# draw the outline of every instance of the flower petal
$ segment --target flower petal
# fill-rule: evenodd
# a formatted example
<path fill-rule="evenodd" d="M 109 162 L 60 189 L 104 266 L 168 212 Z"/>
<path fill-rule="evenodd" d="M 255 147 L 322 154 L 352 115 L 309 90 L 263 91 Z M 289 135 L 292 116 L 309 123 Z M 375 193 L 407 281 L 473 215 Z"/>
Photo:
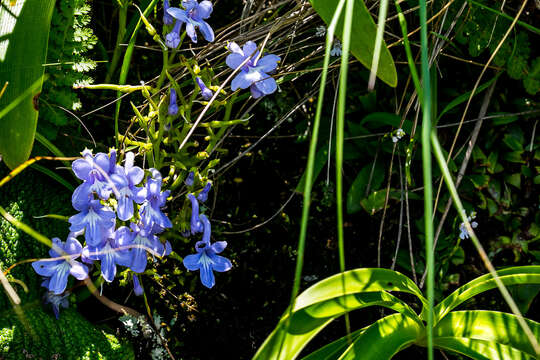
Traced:
<path fill-rule="evenodd" d="M 213 262 L 212 266 L 214 271 L 223 272 L 230 270 L 232 267 L 230 260 L 224 257 L 219 255 L 211 254 L 210 257 L 211 258 Z"/>
<path fill-rule="evenodd" d="M 259 91 L 266 95 L 270 94 L 276 91 L 277 89 L 277 85 L 275 80 L 267 75 L 268 77 L 263 80 L 255 82 L 254 84 Z"/>
<path fill-rule="evenodd" d="M 110 160 L 108 156 L 104 153 L 99 153 L 95 156 L 94 161 L 94 167 L 98 169 L 99 169 L 99 173 L 103 175 L 102 171 L 106 173 L 108 173 L 110 168 Z"/>
<path fill-rule="evenodd" d="M 209 266 L 202 266 L 200 269 L 200 277 L 202 284 L 208 288 L 212 288 L 215 284 L 215 278 L 211 267 Z"/>
<path fill-rule="evenodd" d="M 70 270 L 70 274 L 79 280 L 83 280 L 87 278 L 88 276 L 88 270 L 87 266 L 77 261 L 72 261 Z"/>
<path fill-rule="evenodd" d="M 257 46 L 255 42 L 251 41 L 247 41 L 243 47 L 243 52 L 245 56 L 250 56 L 257 50 Z"/>
<path fill-rule="evenodd" d="M 232 53 L 227 56 L 226 60 L 226 64 L 233 70 L 239 67 L 245 59 L 246 58 L 243 54 L 237 53 Z"/>
<path fill-rule="evenodd" d="M 261 97 L 265 95 L 260 91 L 258 89 L 254 83 L 250 88 L 251 93 L 254 99 L 260 98 Z"/>
<path fill-rule="evenodd" d="M 131 185 L 137 185 L 143 180 L 144 176 L 144 172 L 140 167 L 136 166 L 129 168 L 129 171 L 126 167 L 127 172 L 127 176 Z"/>
<path fill-rule="evenodd" d="M 118 203 L 117 210 L 118 218 L 123 221 L 127 221 L 131 219 L 133 217 L 134 209 L 133 202 L 130 198 L 126 196 L 123 196 L 118 199 Z"/>
<path fill-rule="evenodd" d="M 241 71 L 233 80 L 231 84 L 231 88 L 234 92 L 235 91 L 239 88 L 244 89 L 248 88 L 255 81 L 261 80 L 255 75 L 258 73 L 250 74 L 251 73 L 245 71 Z"/>
<path fill-rule="evenodd" d="M 199 253 L 197 254 L 192 254 L 185 257 L 183 261 L 184 266 L 190 271 L 194 271 L 199 269 L 201 267 L 200 260 L 201 254 Z"/>
<path fill-rule="evenodd" d="M 49 277 L 53 275 L 56 271 L 57 266 L 62 262 L 63 262 L 63 260 L 59 260 L 49 261 L 42 260 L 38 261 L 32 262 L 32 266 L 37 274 L 41 275 L 42 276 Z"/>
<path fill-rule="evenodd" d="M 229 42 L 227 46 L 228 50 L 229 50 L 233 53 L 239 54 L 243 56 L 245 58 L 244 54 L 242 50 L 239 45 L 234 42 Z"/>
<path fill-rule="evenodd" d="M 197 43 L 197 36 L 194 25 L 193 24 L 191 20 L 190 19 L 187 23 L 186 21 L 186 30 L 187 34 L 194 43 Z"/>
<path fill-rule="evenodd" d="M 169 7 L 171 8 L 167 9 L 167 13 L 172 16 L 176 19 L 182 22 L 187 22 L 188 16 L 187 18 L 187 13 L 186 11 L 179 8 L 173 7 Z"/>
<path fill-rule="evenodd" d="M 64 250 L 65 252 L 70 255 L 75 255 L 79 256 L 82 250 L 82 246 L 78 240 L 74 238 L 69 238 L 69 236 L 65 243 Z"/>
<path fill-rule="evenodd" d="M 88 180 L 89 174 L 92 169 L 92 164 L 85 159 L 76 159 L 72 164 L 72 168 L 75 174 L 79 179 L 84 180 Z"/>
<path fill-rule="evenodd" d="M 280 57 L 279 57 L 275 55 L 271 54 L 263 57 L 257 62 L 256 66 L 262 70 L 264 72 L 270 72 L 276 69 L 278 61 L 280 61 Z"/>
<path fill-rule="evenodd" d="M 203 20 L 197 23 L 197 24 L 203 36 L 208 42 L 213 42 L 215 38 L 215 36 L 213 30 L 208 23 L 207 23 Z"/>
<path fill-rule="evenodd" d="M 203 19 L 205 19 L 209 18 L 211 14 L 213 9 L 211 1 L 205 0 L 198 4 L 199 5 L 197 9 L 197 16 Z"/>
<path fill-rule="evenodd" d="M 212 250 L 216 253 L 220 253 L 226 248 L 227 244 L 227 242 L 225 241 L 220 241 L 213 243 L 211 246 Z"/>
<path fill-rule="evenodd" d="M 65 261 L 64 264 L 60 264 L 57 269 L 51 277 L 49 283 L 49 290 L 57 294 L 61 294 L 66 289 L 69 272 L 69 266 Z"/>

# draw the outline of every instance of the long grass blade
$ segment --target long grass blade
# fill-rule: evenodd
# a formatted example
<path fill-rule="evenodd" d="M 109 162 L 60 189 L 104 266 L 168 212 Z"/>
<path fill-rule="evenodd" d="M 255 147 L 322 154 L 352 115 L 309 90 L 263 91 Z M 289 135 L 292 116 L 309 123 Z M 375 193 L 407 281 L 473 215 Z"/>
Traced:
<path fill-rule="evenodd" d="M 373 56 L 368 84 L 368 90 L 370 91 L 374 89 L 376 79 L 378 70 L 380 56 L 383 40 L 384 31 L 387 14 L 388 6 L 388 0 L 381 0 L 379 4 L 379 11 L 378 18 L 377 31 L 375 40 Z"/>

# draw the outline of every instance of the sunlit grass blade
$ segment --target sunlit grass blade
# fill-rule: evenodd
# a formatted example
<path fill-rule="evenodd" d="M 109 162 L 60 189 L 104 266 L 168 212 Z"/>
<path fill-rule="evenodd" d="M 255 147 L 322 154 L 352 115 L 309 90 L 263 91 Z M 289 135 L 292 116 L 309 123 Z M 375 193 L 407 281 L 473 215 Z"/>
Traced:
<path fill-rule="evenodd" d="M 383 44 L 383 38 L 386 19 L 387 15 L 388 5 L 389 0 L 381 0 L 379 3 L 379 10 L 377 27 L 377 31 L 374 45 L 373 58 L 371 64 L 370 75 L 368 83 L 368 90 L 373 90 L 374 88 L 378 70 L 380 57 L 381 53 L 381 49 Z"/>

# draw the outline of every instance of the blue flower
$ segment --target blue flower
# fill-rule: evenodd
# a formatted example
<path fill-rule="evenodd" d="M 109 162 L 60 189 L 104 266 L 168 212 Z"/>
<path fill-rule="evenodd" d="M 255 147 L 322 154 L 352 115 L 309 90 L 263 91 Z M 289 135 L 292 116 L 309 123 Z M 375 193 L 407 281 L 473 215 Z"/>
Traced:
<path fill-rule="evenodd" d="M 72 164 L 72 168 L 76 176 L 80 179 L 84 181 L 80 186 L 76 188 L 72 196 L 72 202 L 75 209 L 80 210 L 89 200 L 93 199 L 92 193 L 97 193 L 100 198 L 104 200 L 108 199 L 112 191 L 108 177 L 115 170 L 114 166 L 111 167 L 111 161 L 114 157 L 113 165 L 116 159 L 116 152 L 111 153 L 111 159 L 104 153 L 99 153 L 93 156 L 91 150 L 85 149 L 82 153 L 84 159 L 77 159 Z"/>
<path fill-rule="evenodd" d="M 202 96 L 204 100 L 208 100 L 207 101 L 211 99 L 213 95 L 213 93 L 204 83 L 200 77 L 196 77 L 196 81 L 201 91 Z"/>
<path fill-rule="evenodd" d="M 203 225 L 200 219 L 199 214 L 199 205 L 197 200 L 193 194 L 189 194 L 188 197 L 191 202 L 192 207 L 192 211 L 190 224 L 191 230 L 191 234 L 195 234 L 198 233 L 203 232 Z"/>
<path fill-rule="evenodd" d="M 117 210 L 118 218 L 123 221 L 127 221 L 133 217 L 134 210 L 133 201 L 141 205 L 145 199 L 146 193 L 145 189 L 141 187 L 135 187 L 144 179 L 144 171 L 139 167 L 134 165 L 134 155 L 131 151 L 126 154 L 125 166 L 123 167 L 117 164 L 115 174 L 111 175 L 111 179 L 118 191 L 117 199 L 118 203 Z"/>
<path fill-rule="evenodd" d="M 278 56 L 271 54 L 264 56 L 259 59 L 259 52 L 256 44 L 252 41 L 248 41 L 241 49 L 237 44 L 233 42 L 228 45 L 228 48 L 232 53 L 227 56 L 226 63 L 231 69 L 236 69 L 250 56 L 250 60 L 242 67 L 240 73 L 234 78 L 231 84 L 231 89 L 235 92 L 238 88 L 245 89 L 249 87 L 254 98 L 258 98 L 262 96 L 270 94 L 276 91 L 277 87 L 276 81 L 267 73 L 273 72 L 277 67 L 277 63 L 281 60 Z"/>
<path fill-rule="evenodd" d="M 338 40 L 340 39 L 335 39 L 333 43 L 333 46 L 330 53 L 331 56 L 341 56 L 342 50 L 342 46 L 340 41 Z"/>
<path fill-rule="evenodd" d="M 169 8 L 170 7 L 169 0 L 164 0 L 163 3 L 164 14 L 163 17 L 163 21 L 165 25 L 172 25 L 174 21 L 174 19 L 167 11 Z"/>
<path fill-rule="evenodd" d="M 198 194 L 197 199 L 202 202 L 203 202 L 207 201 L 208 197 L 208 192 L 210 191 L 211 187 L 211 182 L 207 182 L 205 186 L 202 191 Z"/>
<path fill-rule="evenodd" d="M 154 168 L 150 169 L 152 177 L 147 179 L 145 186 L 145 199 L 139 210 L 139 214 L 141 218 L 141 221 L 144 227 L 149 229 L 152 228 L 154 233 L 160 232 L 166 228 L 171 228 L 172 224 L 168 217 L 160 210 L 165 206 L 166 200 L 170 193 L 169 190 L 161 192 L 162 178 L 160 172 Z"/>
<path fill-rule="evenodd" d="M 460 233 L 459 237 L 462 239 L 468 238 L 471 236 L 470 235 L 464 222 L 462 222 L 459 227 L 460 231 Z M 473 229 L 478 227 L 478 223 L 475 221 L 471 221 L 476 218 L 476 212 L 472 212 L 470 216 L 467 217 L 468 221 Z"/>
<path fill-rule="evenodd" d="M 144 289 L 143 288 L 141 285 L 137 275 L 135 274 L 133 274 L 134 293 L 135 293 L 136 296 L 140 296 L 144 293 Z"/>
<path fill-rule="evenodd" d="M 185 184 L 188 186 L 193 186 L 194 182 L 194 175 L 195 175 L 193 171 L 190 171 L 185 181 Z"/>
<path fill-rule="evenodd" d="M 48 289 L 55 294 L 61 294 L 66 289 L 69 273 L 80 281 L 88 277 L 88 268 L 83 264 L 75 260 L 80 256 L 82 247 L 78 240 L 71 233 L 64 244 L 59 238 L 52 238 L 53 246 L 49 252 L 50 257 L 59 259 L 40 260 L 32 263 L 34 270 L 40 275 L 48 278 Z"/>
<path fill-rule="evenodd" d="M 116 216 L 114 212 L 108 207 L 101 205 L 100 200 L 91 200 L 86 206 L 79 209 L 81 212 L 69 218 L 70 227 L 70 231 L 75 232 L 85 229 L 85 239 L 88 245 L 94 247 L 100 246 L 103 242 L 110 228 L 114 228 Z"/>
<path fill-rule="evenodd" d="M 180 23 L 186 23 L 186 30 L 187 34 L 195 44 L 197 41 L 197 35 L 195 29 L 199 28 L 205 39 L 210 42 L 214 41 L 214 33 L 209 24 L 203 20 L 209 18 L 213 10 L 211 2 L 206 0 L 201 2 L 200 4 L 195 0 L 185 0 L 181 2 L 185 10 L 179 8 L 171 7 L 166 11 L 173 17 Z"/>
<path fill-rule="evenodd" d="M 211 289 L 215 284 L 215 279 L 213 271 L 224 272 L 230 270 L 232 266 L 231 262 L 226 258 L 217 254 L 221 253 L 227 246 L 227 241 L 221 241 L 210 244 L 211 224 L 205 215 L 200 216 L 204 226 L 203 240 L 196 243 L 195 248 L 197 253 L 185 257 L 183 261 L 184 266 L 190 271 L 200 270 L 200 278 L 203 285 Z"/>
<path fill-rule="evenodd" d="M 170 48 L 175 49 L 179 46 L 181 40 L 180 35 L 179 33 L 181 28 L 182 22 L 178 20 L 177 20 L 171 32 L 167 34 L 165 38 L 165 42 L 166 46 Z"/>
<path fill-rule="evenodd" d="M 116 265 L 119 265 L 129 267 L 132 262 L 132 253 L 130 252 L 128 247 L 132 244 L 132 239 L 129 228 L 124 226 L 119 228 L 114 232 L 110 231 L 104 244 L 99 247 L 93 247 L 87 246 L 81 251 L 84 257 L 91 260 L 97 260 L 101 262 L 101 273 L 106 282 L 112 282 L 116 274 Z"/>
<path fill-rule="evenodd" d="M 171 248 L 169 243 L 164 244 L 159 241 L 158 237 L 154 235 L 147 229 L 142 226 L 142 224 L 137 225 L 131 222 L 131 228 L 134 232 L 125 233 L 125 236 L 130 236 L 132 240 L 131 241 L 132 246 L 128 250 L 131 254 L 132 260 L 129 266 L 132 271 L 137 273 L 141 273 L 145 271 L 147 263 L 147 251 L 149 250 L 160 256 L 169 255 Z"/>
<path fill-rule="evenodd" d="M 177 100 L 177 96 L 176 92 L 174 88 L 171 88 L 170 91 L 170 97 L 168 109 L 168 115 L 173 116 L 177 115 L 179 108 L 178 110 Z"/>
<path fill-rule="evenodd" d="M 68 308 L 69 304 L 68 298 L 70 294 L 71 293 L 67 292 L 66 293 L 62 295 L 58 295 L 53 292 L 49 291 L 48 291 L 44 294 L 43 298 L 43 302 L 46 304 L 50 304 L 51 306 L 56 319 L 59 319 L 60 308 L 62 307 L 64 308 Z"/>

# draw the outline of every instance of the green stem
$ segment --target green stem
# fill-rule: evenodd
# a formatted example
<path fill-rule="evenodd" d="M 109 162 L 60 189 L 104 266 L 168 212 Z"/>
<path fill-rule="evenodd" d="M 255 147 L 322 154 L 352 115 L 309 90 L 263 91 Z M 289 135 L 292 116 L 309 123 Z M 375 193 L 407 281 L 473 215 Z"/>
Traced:
<path fill-rule="evenodd" d="M 427 291 L 428 307 L 427 324 L 426 328 L 427 332 L 428 360 L 433 360 L 433 317 L 434 295 L 434 265 L 433 242 L 433 222 L 432 218 L 433 206 L 432 171 L 430 142 L 431 126 L 431 118 L 432 114 L 431 107 L 431 101 L 430 74 L 428 58 L 427 15 L 426 0 L 420 0 L 420 4 L 421 50 L 421 58 L 423 89 L 422 106 L 422 157 L 423 171 L 424 193 L 424 216 L 425 238 L 426 261 L 427 273 Z"/>

